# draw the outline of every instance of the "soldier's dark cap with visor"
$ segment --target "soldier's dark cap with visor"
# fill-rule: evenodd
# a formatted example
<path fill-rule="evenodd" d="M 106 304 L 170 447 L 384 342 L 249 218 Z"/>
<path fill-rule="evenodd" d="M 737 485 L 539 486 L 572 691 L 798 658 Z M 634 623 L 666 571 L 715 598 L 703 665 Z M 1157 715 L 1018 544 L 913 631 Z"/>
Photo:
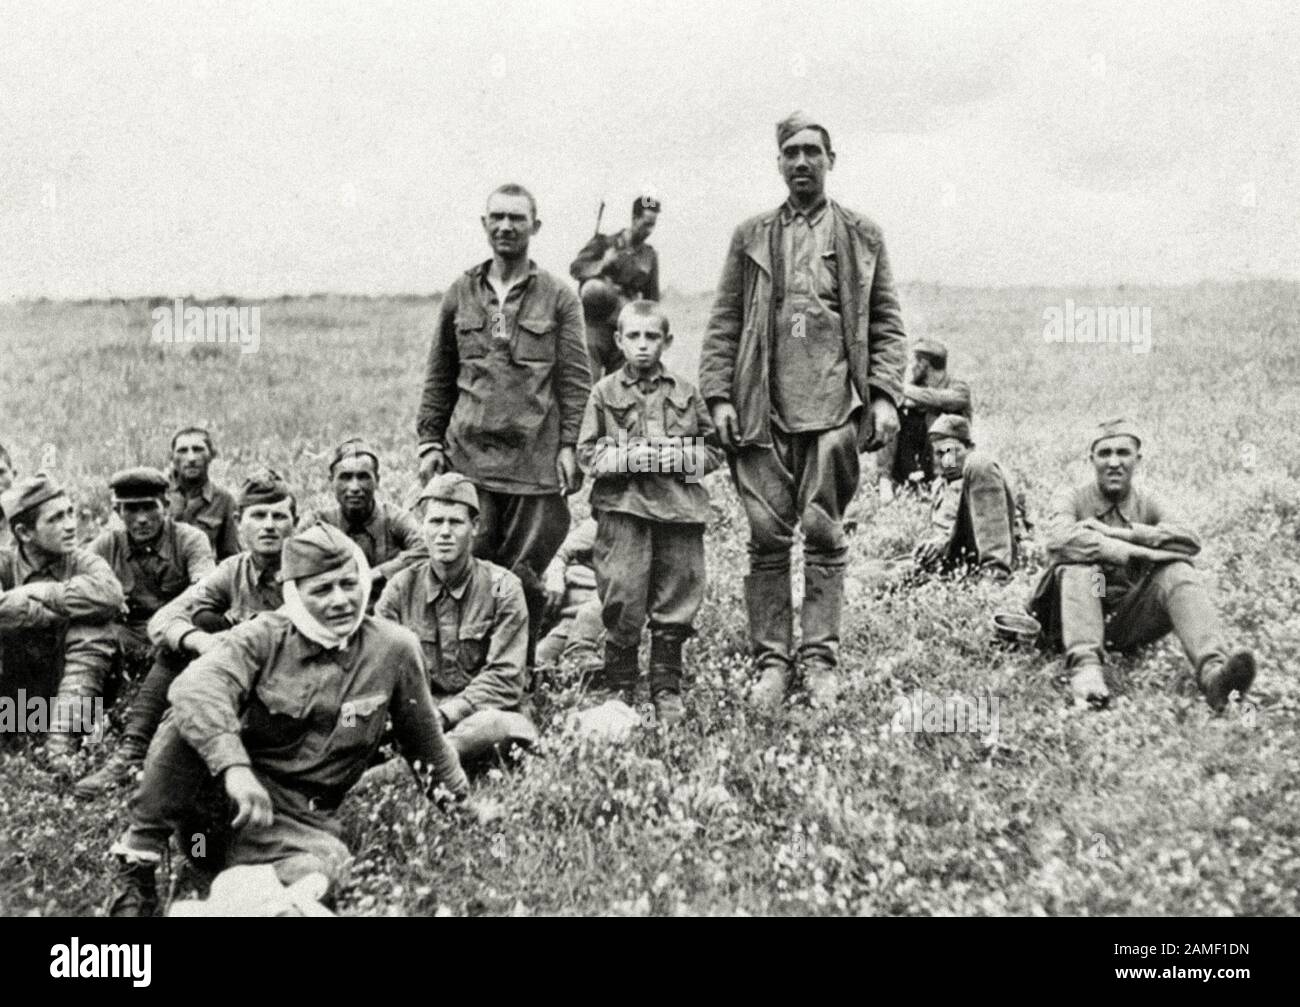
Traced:
<path fill-rule="evenodd" d="M 162 471 L 151 467 L 141 466 L 119 471 L 113 474 L 110 481 L 114 504 L 125 504 L 149 502 L 164 499 L 169 489 L 168 479 Z"/>
<path fill-rule="evenodd" d="M 11 487 L 0 494 L 0 513 L 10 521 L 16 520 L 50 500 L 66 495 L 62 487 L 46 474 L 39 473 L 17 480 Z"/>

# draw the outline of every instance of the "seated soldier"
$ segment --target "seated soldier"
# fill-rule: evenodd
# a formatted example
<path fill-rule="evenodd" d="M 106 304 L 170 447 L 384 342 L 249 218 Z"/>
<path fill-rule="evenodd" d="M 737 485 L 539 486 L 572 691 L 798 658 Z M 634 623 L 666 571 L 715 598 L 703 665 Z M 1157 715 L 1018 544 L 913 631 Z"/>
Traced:
<path fill-rule="evenodd" d="M 80 743 L 75 731 L 89 726 L 77 714 L 84 709 L 83 699 L 100 698 L 117 651 L 117 638 L 113 623 L 125 611 L 125 598 L 119 582 L 104 559 L 76 545 L 77 516 L 73 504 L 63 490 L 45 474 L 20 479 L 0 496 L 0 508 L 8 517 L 15 543 L 0 551 L 0 650 L 5 656 L 0 678 L 0 695 L 16 697 L 20 689 L 30 696 L 57 697 L 49 719 L 46 752 L 55 768 L 65 769 Z"/>
<path fill-rule="evenodd" d="M 210 434 L 204 427 L 184 427 L 174 434 L 171 443 L 171 481 L 168 498 L 173 520 L 201 529 L 208 538 L 218 562 L 238 553 L 240 549 L 236 527 L 235 502 L 229 491 L 212 483 L 209 477 L 210 464 L 218 455 Z"/>
<path fill-rule="evenodd" d="M 301 527 L 308 527 L 318 519 L 340 528 L 362 549 L 371 568 L 374 581 L 372 600 L 377 599 L 385 584 L 396 572 L 426 559 L 419 525 L 410 513 L 387 502 L 375 499 L 380 480 L 378 452 L 361 439 L 353 438 L 345 441 L 336 448 L 329 469 L 331 484 L 337 504 L 303 516 Z"/>
<path fill-rule="evenodd" d="M 526 747 L 537 741 L 537 730 L 523 711 L 527 682 L 528 616 L 521 583 L 515 574 L 470 554 L 479 519 L 479 499 L 474 485 L 460 473 L 446 473 L 432 478 L 419 495 L 419 503 L 424 504 L 423 532 L 429 558 L 421 564 L 399 572 L 387 586 L 376 607 L 376 615 L 413 630 L 423 647 L 433 694 L 449 742 L 464 762 L 497 753 L 508 754 L 511 744 Z"/>
<path fill-rule="evenodd" d="M 230 631 L 223 644 L 193 662 L 174 683 L 169 694 L 174 708 L 150 749 L 138 790 L 130 803 L 130 826 L 113 848 L 119 891 L 109 911 L 114 916 L 152 916 L 157 906 L 155 871 L 173 830 L 191 825 L 202 798 L 214 796 L 204 784 L 216 778 L 237 809 L 221 866 L 270 863 L 286 886 L 314 873 L 335 885 L 351 859 L 335 811 L 378 749 L 391 716 L 395 740 L 431 795 L 440 784 L 459 796 L 469 788 L 454 751 L 447 744 L 430 696 L 417 639 L 407 630 L 365 614 L 370 584 L 368 565 L 362 552 L 340 530 L 320 523 L 286 541 L 280 573 L 285 606 Z M 183 849 L 197 860 L 207 843 L 187 835 Z"/>
<path fill-rule="evenodd" d="M 4 445 L 0 443 L 0 494 L 9 489 L 12 485 L 16 474 L 9 451 Z M 8 522 L 2 510 L 0 510 L 0 549 L 8 547 L 13 541 Z"/>
<path fill-rule="evenodd" d="M 110 479 L 114 509 L 123 526 L 106 528 L 88 547 L 108 563 L 121 584 L 126 597 L 127 611 L 125 622 L 117 625 L 122 654 L 129 662 L 149 658 L 152 649 L 146 630 L 147 621 L 165 604 L 216 568 L 208 538 L 198 529 L 175 522 L 166 511 L 167 478 L 159 470 L 141 467 L 120 471 Z"/>
<path fill-rule="evenodd" d="M 595 518 L 588 517 L 571 530 L 545 572 L 544 587 L 546 594 L 546 634 L 536 647 L 537 666 L 556 666 L 562 660 L 578 663 L 589 674 L 603 668 L 604 627 L 602 620 L 602 606 L 598 595 L 593 555 L 597 534 Z"/>
<path fill-rule="evenodd" d="M 972 417 L 970 388 L 968 384 L 952 377 L 947 370 L 947 347 L 937 340 L 921 339 L 913 347 L 909 382 L 904 384 L 905 397 L 899 411 L 900 423 L 898 436 L 876 454 L 881 503 L 892 501 L 896 487 L 927 483 L 936 475 L 927 440 L 927 432 L 940 415 L 959 414 L 969 421 Z"/>
<path fill-rule="evenodd" d="M 1111 695 L 1101 669 L 1108 650 L 1126 653 L 1175 631 L 1192 665 L 1200 689 L 1213 710 L 1223 710 L 1234 690 L 1244 695 L 1255 678 L 1255 659 L 1248 650 L 1227 655 L 1218 616 L 1191 560 L 1202 548 L 1196 533 L 1179 523 L 1166 503 L 1132 482 L 1141 458 L 1141 439 L 1135 426 L 1122 418 L 1101 423 L 1091 441 L 1089 453 L 1096 479 L 1059 495 L 1053 502 L 1048 523 L 1048 553 L 1052 564 L 1037 586 L 1027 608 L 1043 626 L 1042 643 L 1064 651 L 1076 705 L 1105 708 Z"/>
<path fill-rule="evenodd" d="M 995 459 L 974 449 L 968 419 L 957 415 L 944 415 L 935 420 L 928 435 L 940 477 L 934 488 L 930 517 L 931 534 L 916 546 L 912 561 L 922 569 L 951 571 L 963 566 L 992 573 L 997 579 L 1007 579 L 1016 563 L 1018 550 L 1016 502 L 1008 481 Z"/>
<path fill-rule="evenodd" d="M 119 747 L 97 771 L 77 782 L 76 796 L 90 798 L 130 779 L 143 763 L 149 745 L 166 710 L 168 688 L 193 659 L 216 646 L 226 631 L 264 612 L 275 611 L 283 602 L 278 576 L 282 546 L 292 532 L 296 516 L 294 496 L 277 473 L 265 469 L 246 480 L 237 501 L 238 529 L 245 550 L 221 562 L 214 570 L 161 609 L 148 622 L 149 641 L 157 648 L 154 663 L 133 700 Z"/>
<path fill-rule="evenodd" d="M 581 250 L 569 269 L 572 277 L 579 282 L 579 295 L 582 300 L 593 382 L 622 366 L 622 356 L 615 344 L 614 333 L 620 313 L 628 303 L 640 299 L 658 301 L 660 297 L 657 252 L 647 241 L 655 228 L 661 207 L 660 202 L 652 196 L 642 195 L 633 202 L 631 227 L 610 236 L 596 233 Z"/>

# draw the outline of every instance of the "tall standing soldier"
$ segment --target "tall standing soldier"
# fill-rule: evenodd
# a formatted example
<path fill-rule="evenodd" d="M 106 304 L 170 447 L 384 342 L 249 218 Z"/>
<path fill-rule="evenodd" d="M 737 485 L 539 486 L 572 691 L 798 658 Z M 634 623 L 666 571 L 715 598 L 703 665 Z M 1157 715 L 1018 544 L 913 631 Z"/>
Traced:
<path fill-rule="evenodd" d="M 454 469 L 468 477 L 477 490 L 481 510 L 472 553 L 516 573 L 523 583 L 534 633 L 545 601 L 540 578 L 568 532 L 570 516 L 565 497 L 582 487 L 575 451 L 591 380 L 585 344 L 581 304 L 572 289 L 528 258 L 529 241 L 540 229 L 535 200 L 524 187 L 508 183 L 491 192 L 482 221 L 493 255 L 455 279 L 442 301 L 432 340 L 417 421 L 421 479 Z"/>
<path fill-rule="evenodd" d="M 730 453 L 733 476 L 750 524 L 750 572 L 744 584 L 752 647 L 760 673 L 752 698 L 761 709 L 778 710 L 798 669 L 817 706 L 830 705 L 839 693 L 838 645 L 847 549 L 841 518 L 859 483 L 859 453 L 879 449 L 896 435 L 907 343 L 881 232 L 872 221 L 826 198 L 825 181 L 836 160 L 826 128 L 798 112 L 777 125 L 778 165 L 790 195 L 782 206 L 744 221 L 733 235 L 702 349 L 699 384 L 721 438 Z M 794 648 L 790 558 L 796 524 L 804 530 L 805 578 L 801 644 Z"/>
<path fill-rule="evenodd" d="M 579 294 L 583 306 L 593 382 L 623 366 L 623 357 L 615 343 L 614 334 L 620 313 L 627 304 L 639 299 L 656 301 L 660 300 L 658 254 L 648 241 L 656 226 L 661 207 L 659 200 L 651 195 L 641 195 L 633 202 L 631 226 L 613 235 L 595 234 L 580 251 L 570 268 L 570 273 L 579 283 Z"/>

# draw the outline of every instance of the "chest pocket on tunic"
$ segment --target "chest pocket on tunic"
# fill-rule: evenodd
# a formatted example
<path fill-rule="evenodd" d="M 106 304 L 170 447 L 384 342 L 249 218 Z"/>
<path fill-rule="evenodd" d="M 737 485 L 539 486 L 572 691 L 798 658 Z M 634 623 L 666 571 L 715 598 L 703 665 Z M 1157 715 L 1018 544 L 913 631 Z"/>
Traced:
<path fill-rule="evenodd" d="M 253 747 L 270 749 L 287 748 L 297 745 L 311 727 L 309 716 L 310 697 L 309 684 L 303 677 L 275 676 L 259 680 L 249 698 L 243 715 L 244 731 Z"/>
<path fill-rule="evenodd" d="M 184 572 L 176 566 L 168 565 L 162 571 L 158 579 L 159 592 L 165 601 L 176 597 L 188 586 L 189 582 Z"/>
<path fill-rule="evenodd" d="M 431 635 L 421 639 L 433 686 L 436 691 L 445 694 L 457 693 L 466 687 L 485 663 L 490 643 L 491 621 L 466 622 L 460 628 L 456 639 L 440 649 L 437 640 Z"/>
<path fill-rule="evenodd" d="M 633 402 L 623 404 L 607 401 L 606 405 L 613 427 L 632 433 L 640 433 L 640 414 L 639 403 Z"/>
<path fill-rule="evenodd" d="M 339 722 L 342 727 L 362 726 L 373 718 L 375 714 L 385 709 L 388 701 L 388 696 L 383 693 L 375 693 L 356 697 L 345 702 L 340 706 Z"/>
<path fill-rule="evenodd" d="M 676 386 L 664 401 L 664 423 L 666 435 L 677 437 L 693 436 L 698 433 L 696 414 L 693 396 Z"/>
<path fill-rule="evenodd" d="M 455 320 L 457 352 L 461 359 L 485 356 L 489 350 L 486 318 L 481 315 L 463 315 L 458 313 Z"/>
<path fill-rule="evenodd" d="M 519 319 L 517 333 L 515 338 L 514 357 L 517 362 L 540 363 L 554 362 L 556 356 L 555 337 L 556 323 L 553 319 L 531 319 Z"/>

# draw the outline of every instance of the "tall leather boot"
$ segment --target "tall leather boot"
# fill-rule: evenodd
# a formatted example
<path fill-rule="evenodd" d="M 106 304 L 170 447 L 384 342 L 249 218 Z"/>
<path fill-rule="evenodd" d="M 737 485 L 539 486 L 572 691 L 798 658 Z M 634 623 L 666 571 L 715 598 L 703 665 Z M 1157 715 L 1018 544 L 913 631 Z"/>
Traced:
<path fill-rule="evenodd" d="M 108 917 L 153 917 L 158 913 L 158 896 L 156 884 L 156 864 L 152 862 L 136 861 L 117 853 L 113 858 L 113 868 L 114 896 L 108 908 Z"/>
<path fill-rule="evenodd" d="M 638 646 L 624 647 L 607 638 L 605 646 L 605 661 L 601 685 L 619 694 L 629 705 L 633 704 L 639 676 Z"/>
<path fill-rule="evenodd" d="M 793 610 L 789 569 L 755 571 L 745 578 L 744 585 L 752 652 L 758 665 L 759 678 L 751 692 L 751 700 L 756 707 L 767 712 L 777 711 L 783 702 L 792 677 L 793 641 Z"/>
<path fill-rule="evenodd" d="M 802 638 L 798 653 L 804 682 L 814 706 L 827 708 L 834 704 L 841 690 L 842 681 L 839 669 L 839 642 L 844 582 L 844 568 L 805 564 L 805 587 L 801 616 Z"/>
<path fill-rule="evenodd" d="M 685 709 L 681 696 L 683 636 L 675 633 L 661 633 L 652 631 L 650 662 L 650 688 L 657 721 L 661 726 L 672 726 L 685 718 Z"/>

